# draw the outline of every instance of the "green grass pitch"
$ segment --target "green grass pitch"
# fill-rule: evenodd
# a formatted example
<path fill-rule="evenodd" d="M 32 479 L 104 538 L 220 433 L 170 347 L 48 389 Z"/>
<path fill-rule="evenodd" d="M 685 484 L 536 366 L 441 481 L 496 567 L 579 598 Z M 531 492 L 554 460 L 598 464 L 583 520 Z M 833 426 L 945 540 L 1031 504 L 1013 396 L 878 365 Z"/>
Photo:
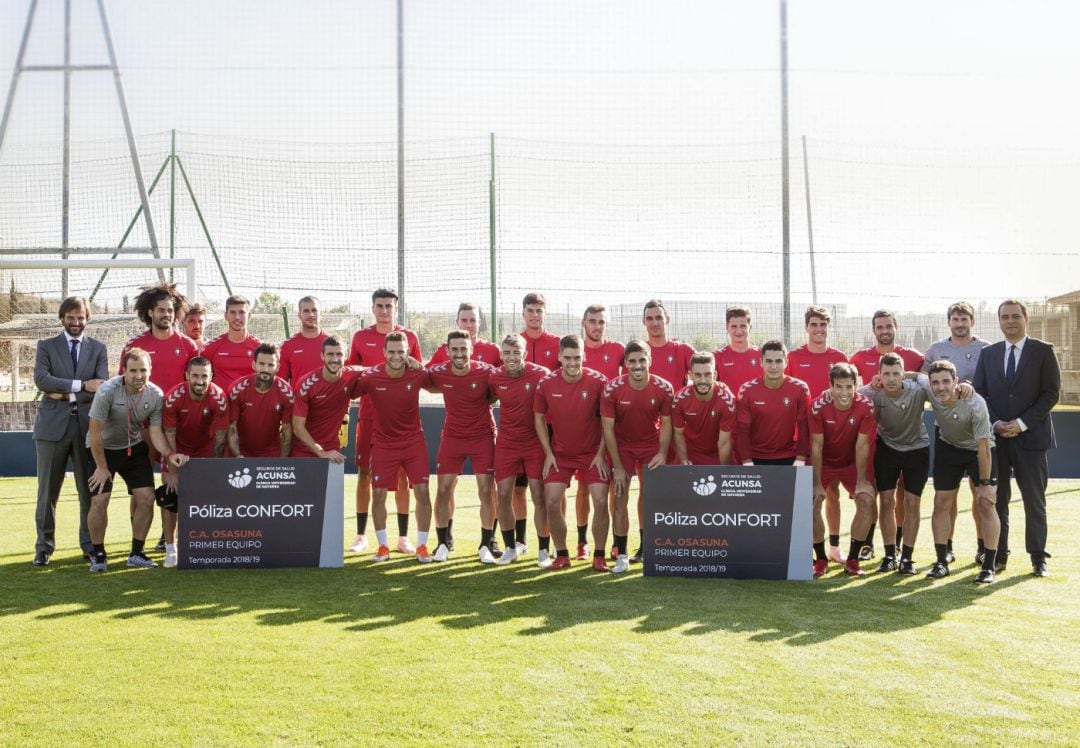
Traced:
<path fill-rule="evenodd" d="M 381 566 L 351 555 L 342 570 L 187 571 L 118 569 L 91 577 L 75 542 L 77 507 L 69 480 L 59 508 L 58 552 L 45 570 L 31 566 L 35 485 L 33 479 L 0 479 L 0 743 L 7 745 L 259 746 L 278 745 L 398 746 L 403 745 L 906 745 L 1040 746 L 1080 744 L 1080 562 L 1073 539 L 1080 535 L 1080 482 L 1055 481 L 1049 500 L 1052 578 L 1033 579 L 1025 555 L 1014 553 L 1009 568 L 989 589 L 975 586 L 971 514 L 961 511 L 953 576 L 941 581 L 873 574 L 855 581 L 836 571 L 812 583 L 643 578 L 638 567 L 622 578 L 593 573 L 583 561 L 562 574 L 537 569 L 531 521 L 529 556 L 510 567 L 481 567 L 473 552 L 479 533 L 474 485 L 462 479 L 455 523 L 458 551 L 448 564 L 422 566 L 401 556 Z M 122 559 L 127 541 L 125 502 L 113 501 L 109 542 L 113 559 Z M 916 559 L 924 569 L 932 559 L 927 489 Z M 1018 501 L 1013 507 L 1015 546 L 1023 548 L 1023 511 Z M 346 507 L 352 505 L 352 479 L 346 481 Z"/>

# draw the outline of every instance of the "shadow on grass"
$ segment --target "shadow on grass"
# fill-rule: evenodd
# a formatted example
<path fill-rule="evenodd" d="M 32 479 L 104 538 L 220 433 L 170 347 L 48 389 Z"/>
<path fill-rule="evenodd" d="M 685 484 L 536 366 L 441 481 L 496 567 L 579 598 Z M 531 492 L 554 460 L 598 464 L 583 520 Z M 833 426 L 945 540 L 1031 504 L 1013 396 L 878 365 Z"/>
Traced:
<path fill-rule="evenodd" d="M 679 631 L 688 637 L 718 631 L 745 632 L 755 641 L 774 641 L 800 646 L 829 640 L 851 632 L 889 632 L 922 627 L 1030 578 L 1025 568 L 1007 571 L 991 586 L 974 585 L 975 564 L 956 562 L 952 577 L 936 581 L 887 573 L 854 580 L 837 571 L 812 583 L 659 578 L 644 578 L 639 569 L 620 577 L 593 572 L 585 562 L 577 562 L 570 571 L 550 572 L 536 568 L 533 554 L 508 567 L 481 566 L 472 555 L 442 564 L 422 565 L 403 557 L 378 565 L 351 557 L 341 570 L 306 569 L 225 571 L 128 570 L 119 556 L 117 569 L 102 575 L 90 575 L 80 555 L 65 550 L 44 570 L 32 566 L 25 555 L 0 555 L 0 617 L 30 615 L 43 622 L 91 613 L 124 619 L 213 620 L 249 615 L 258 625 L 279 626 L 320 621 L 360 632 L 403 626 L 415 621 L 436 621 L 451 631 L 494 625 L 509 626 L 517 636 L 534 636 L 594 623 L 634 623 L 634 632 Z"/>

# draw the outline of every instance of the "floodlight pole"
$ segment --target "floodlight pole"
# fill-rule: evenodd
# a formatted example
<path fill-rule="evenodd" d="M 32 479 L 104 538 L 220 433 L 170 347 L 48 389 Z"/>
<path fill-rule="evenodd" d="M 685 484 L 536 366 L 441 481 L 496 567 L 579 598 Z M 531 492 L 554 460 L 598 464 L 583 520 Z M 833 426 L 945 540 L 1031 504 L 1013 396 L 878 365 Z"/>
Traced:
<path fill-rule="evenodd" d="M 64 43 L 63 114 L 63 150 L 62 173 L 62 197 L 61 258 L 67 260 L 69 255 L 70 173 L 70 110 L 71 88 L 71 36 L 70 32 L 71 20 L 71 0 L 64 0 Z M 66 268 L 61 271 L 62 298 L 67 298 L 69 294 L 69 274 Z"/>
<path fill-rule="evenodd" d="M 783 260 L 782 283 L 783 289 L 782 312 L 782 332 L 785 345 L 791 347 L 791 298 L 790 275 L 790 204 L 788 152 L 788 111 L 787 8 L 786 0 L 780 0 L 780 52 L 781 104 L 781 152 L 782 182 L 782 248 Z"/>
<path fill-rule="evenodd" d="M 496 228 L 495 185 L 495 135 L 490 133 L 490 168 L 489 191 L 489 247 L 490 269 L 490 311 L 489 332 L 491 342 L 500 345 L 498 337 L 497 306 Z"/>
<path fill-rule="evenodd" d="M 404 241 L 405 223 L 405 195 L 404 188 L 405 172 L 404 149 L 404 107 L 403 103 L 404 89 L 403 48 L 403 0 L 396 0 L 396 54 L 397 76 L 397 225 L 397 259 L 398 269 L 397 292 L 400 298 L 398 305 L 398 324 L 404 325 L 406 317 L 407 295 L 405 285 L 405 245 Z"/>
<path fill-rule="evenodd" d="M 805 194 L 807 217 L 808 244 L 809 250 L 812 296 L 812 304 L 817 305 L 818 301 L 812 221 L 810 183 L 808 167 L 807 142 L 806 136 L 801 135 Z"/>

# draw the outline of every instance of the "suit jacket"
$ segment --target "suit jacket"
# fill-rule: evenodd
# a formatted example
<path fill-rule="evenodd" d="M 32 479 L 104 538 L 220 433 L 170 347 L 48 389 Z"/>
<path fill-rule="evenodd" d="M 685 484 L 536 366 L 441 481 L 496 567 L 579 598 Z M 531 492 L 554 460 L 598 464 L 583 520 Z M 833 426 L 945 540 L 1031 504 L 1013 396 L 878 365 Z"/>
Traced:
<path fill-rule="evenodd" d="M 107 352 L 105 344 L 86 335 L 82 337 L 77 370 L 73 371 L 69 346 L 65 335 L 62 333 L 54 337 L 38 341 L 34 369 L 34 382 L 41 392 L 71 392 L 73 380 L 109 379 Z M 66 433 L 70 416 L 70 405 L 68 401 L 43 397 L 39 400 L 33 433 L 33 439 L 48 441 L 60 441 Z M 88 411 L 95 394 L 81 389 L 76 395 L 80 424 L 83 434 L 88 430 Z"/>
<path fill-rule="evenodd" d="M 1000 341 L 983 349 L 976 369 L 973 386 L 986 400 L 991 421 L 1021 419 L 1028 429 L 1015 438 L 1023 449 L 1046 450 L 1057 446 L 1050 413 L 1059 398 L 1061 384 L 1059 366 L 1051 344 L 1028 336 L 1025 343 L 1012 384 L 1007 383 L 1004 375 L 1007 341 Z"/>

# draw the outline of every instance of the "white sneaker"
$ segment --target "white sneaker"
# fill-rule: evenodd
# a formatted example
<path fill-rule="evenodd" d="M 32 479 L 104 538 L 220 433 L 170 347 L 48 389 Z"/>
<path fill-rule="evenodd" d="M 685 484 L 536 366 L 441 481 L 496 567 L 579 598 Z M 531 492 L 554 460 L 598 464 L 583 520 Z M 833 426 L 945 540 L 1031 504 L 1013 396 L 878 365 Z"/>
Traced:
<path fill-rule="evenodd" d="M 627 554 L 620 554 L 617 558 L 615 565 L 611 569 L 611 573 L 623 573 L 628 572 L 630 568 L 629 557 Z"/>
<path fill-rule="evenodd" d="M 349 546 L 348 551 L 354 553 L 363 553 L 368 549 L 369 545 L 367 536 L 364 534 L 357 534 L 352 544 Z"/>
<path fill-rule="evenodd" d="M 545 550 L 538 550 L 537 566 L 541 568 L 546 568 L 550 567 L 553 561 L 549 555 L 549 552 Z"/>
<path fill-rule="evenodd" d="M 127 566 L 133 568 L 153 568 L 158 566 L 158 564 L 144 555 L 140 554 L 130 554 L 127 561 Z"/>
<path fill-rule="evenodd" d="M 508 548 L 503 549 L 503 555 L 494 561 L 496 565 L 508 565 L 517 560 L 519 554 L 515 548 Z"/>
<path fill-rule="evenodd" d="M 844 564 L 846 560 L 839 546 L 830 546 L 827 555 L 829 559 L 835 563 Z"/>
<path fill-rule="evenodd" d="M 166 568 L 175 568 L 178 563 L 178 555 L 175 550 L 171 552 L 167 552 L 164 560 L 163 565 Z"/>
<path fill-rule="evenodd" d="M 396 548 L 397 552 L 408 555 L 415 555 L 416 549 L 406 536 L 399 536 L 397 546 Z"/>
<path fill-rule="evenodd" d="M 433 556 L 433 560 L 437 562 L 444 562 L 448 559 L 450 552 L 446 544 L 440 544 Z"/>
<path fill-rule="evenodd" d="M 518 542 L 515 546 L 516 553 L 517 557 L 522 557 L 527 554 L 529 549 L 527 544 L 522 542 Z"/>
<path fill-rule="evenodd" d="M 489 546 L 481 546 L 478 551 L 478 556 L 481 563 L 486 564 L 492 564 L 496 563 L 496 559 L 492 553 Z"/>

